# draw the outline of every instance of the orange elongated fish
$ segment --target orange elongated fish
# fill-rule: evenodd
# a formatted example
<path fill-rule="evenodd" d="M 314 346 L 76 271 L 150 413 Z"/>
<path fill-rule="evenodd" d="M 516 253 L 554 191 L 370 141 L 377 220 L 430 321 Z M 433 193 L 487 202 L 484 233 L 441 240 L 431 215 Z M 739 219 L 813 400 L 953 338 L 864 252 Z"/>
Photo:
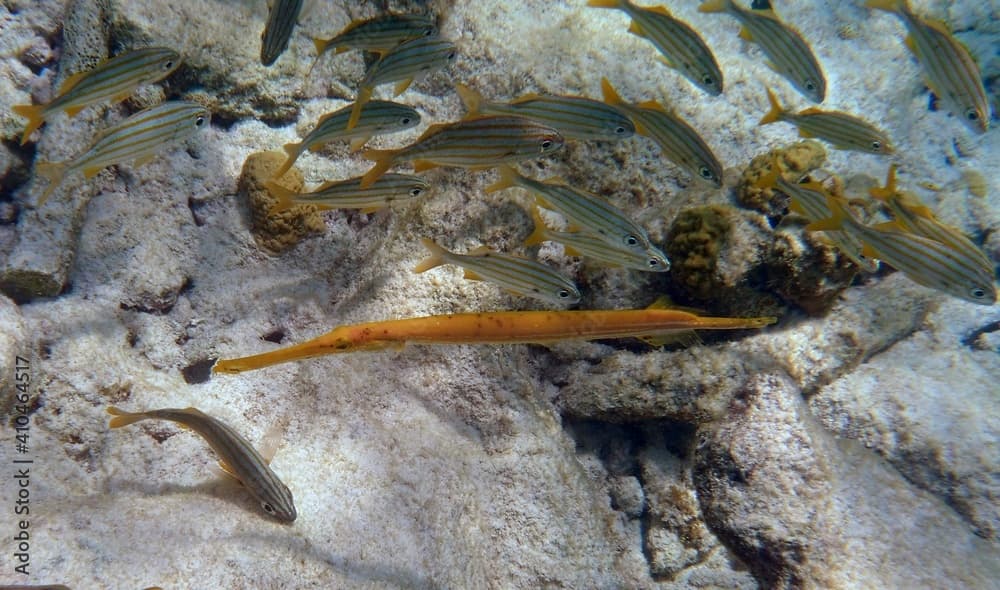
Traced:
<path fill-rule="evenodd" d="M 513 311 L 462 313 L 373 322 L 340 326 L 325 334 L 305 342 L 265 353 L 234 359 L 218 360 L 212 372 L 234 374 L 287 362 L 306 359 L 328 354 L 379 350 L 413 344 L 547 344 L 567 340 L 582 340 L 636 338 L 655 344 L 663 337 L 692 330 L 745 329 L 761 328 L 776 322 L 775 317 L 735 318 L 704 317 L 675 309 L 667 309 L 659 300 L 648 308 L 623 310 Z"/>

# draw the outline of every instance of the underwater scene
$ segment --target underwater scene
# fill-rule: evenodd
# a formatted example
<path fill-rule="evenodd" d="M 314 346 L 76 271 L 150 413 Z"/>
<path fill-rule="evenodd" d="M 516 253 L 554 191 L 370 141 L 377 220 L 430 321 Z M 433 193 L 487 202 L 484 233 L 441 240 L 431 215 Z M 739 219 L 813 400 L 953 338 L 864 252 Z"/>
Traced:
<path fill-rule="evenodd" d="M 954 589 L 1000 589 L 1000 134 L 1000 0 L 0 0 L 0 589 Z"/>

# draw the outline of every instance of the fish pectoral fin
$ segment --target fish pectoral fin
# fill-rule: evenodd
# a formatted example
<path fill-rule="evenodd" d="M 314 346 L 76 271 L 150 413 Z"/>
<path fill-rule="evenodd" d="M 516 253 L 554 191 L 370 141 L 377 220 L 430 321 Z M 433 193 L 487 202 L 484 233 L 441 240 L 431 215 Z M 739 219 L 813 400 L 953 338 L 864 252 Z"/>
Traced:
<path fill-rule="evenodd" d="M 482 277 L 473 271 L 466 269 L 463 276 L 466 280 L 483 281 Z"/>
<path fill-rule="evenodd" d="M 242 486 L 244 484 L 241 480 L 236 474 L 234 470 L 223 460 L 220 459 L 218 462 L 218 466 L 221 471 L 227 476 L 233 479 L 237 483 Z"/>
<path fill-rule="evenodd" d="M 738 37 L 746 41 L 752 42 L 754 40 L 751 32 L 746 27 L 742 27 L 741 26 Z"/>
<path fill-rule="evenodd" d="M 63 95 L 79 83 L 87 73 L 86 71 L 73 74 L 69 76 L 64 80 L 59 89 L 58 94 Z"/>
<path fill-rule="evenodd" d="M 407 90 L 414 80 L 412 77 L 401 81 L 396 84 L 394 88 L 394 96 L 398 96 Z"/>
<path fill-rule="evenodd" d="M 813 138 L 814 134 L 800 127 L 798 129 L 799 136 L 805 138 Z"/>
<path fill-rule="evenodd" d="M 261 442 L 258 449 L 261 456 L 264 460 L 266 465 L 270 465 L 273 458 L 280 447 L 282 440 L 282 434 L 286 429 L 287 425 L 284 420 L 277 420 L 267 432 Z"/>
<path fill-rule="evenodd" d="M 352 153 L 358 151 L 364 147 L 364 146 L 371 137 L 370 135 L 353 138 L 350 142 L 350 150 Z"/>

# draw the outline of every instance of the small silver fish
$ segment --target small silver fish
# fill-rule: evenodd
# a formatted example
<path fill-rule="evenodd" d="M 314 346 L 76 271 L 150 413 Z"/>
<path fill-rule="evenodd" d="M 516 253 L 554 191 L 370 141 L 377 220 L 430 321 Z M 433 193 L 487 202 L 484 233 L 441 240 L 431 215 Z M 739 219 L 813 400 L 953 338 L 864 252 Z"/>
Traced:
<path fill-rule="evenodd" d="M 271 66 L 287 48 L 291 36 L 304 4 L 304 0 L 271 0 L 268 19 L 262 34 L 262 43 L 260 56 L 261 62 L 264 66 Z"/>
<path fill-rule="evenodd" d="M 395 133 L 417 126 L 421 120 L 419 113 L 410 106 L 381 100 L 371 100 L 363 106 L 357 125 L 353 129 L 347 130 L 347 122 L 354 105 L 349 105 L 321 117 L 316 126 L 301 142 L 284 144 L 283 149 L 289 156 L 276 173 L 275 178 L 282 176 L 294 163 L 305 150 L 316 151 L 326 144 L 338 140 L 349 139 L 351 152 L 359 151 L 373 135 Z"/>
<path fill-rule="evenodd" d="M 135 413 L 129 413 L 114 407 L 107 407 L 108 413 L 114 416 L 109 423 L 109 428 L 119 428 L 141 420 L 152 419 L 173 421 L 201 435 L 219 457 L 222 469 L 239 481 L 259 502 L 266 513 L 285 523 L 292 523 L 297 516 L 292 493 L 270 468 L 268 463 L 246 439 L 226 424 L 192 407 L 184 409 L 161 409 Z"/>
<path fill-rule="evenodd" d="M 522 161 L 547 155 L 561 148 L 564 143 L 563 137 L 553 128 L 523 117 L 511 116 L 483 116 L 461 120 L 453 123 L 433 125 L 412 144 L 396 150 L 368 150 L 363 154 L 365 158 L 375 162 L 371 170 L 364 175 L 360 188 L 367 188 L 380 176 L 394 165 L 404 161 L 414 161 L 414 169 L 418 172 L 439 166 L 453 166 L 477 169 L 486 169 L 505 163 Z"/>
<path fill-rule="evenodd" d="M 415 38 L 401 43 L 385 54 L 369 68 L 359 86 L 358 95 L 356 99 L 346 129 L 352 129 L 359 121 L 362 106 L 370 100 L 375 87 L 386 83 L 397 82 L 394 92 L 394 96 L 402 94 L 414 80 L 424 77 L 445 67 L 457 58 L 457 49 L 454 43 L 435 35 Z"/>
<path fill-rule="evenodd" d="M 893 148 L 889 139 L 885 133 L 867 122 L 851 115 L 844 113 L 810 108 L 796 113 L 786 112 L 770 88 L 766 89 L 771 109 L 760 121 L 758 125 L 765 125 L 780 121 L 791 123 L 799 129 L 800 136 L 810 138 L 815 137 L 831 143 L 837 148 L 886 155 L 893 153 Z"/>
<path fill-rule="evenodd" d="M 909 32 L 905 42 L 907 46 L 915 55 L 923 67 L 928 85 L 937 96 L 975 132 L 984 133 L 989 128 L 990 106 L 979 68 L 967 48 L 956 39 L 942 22 L 922 19 L 912 12 L 906 0 L 867 0 L 866 7 L 897 13 Z"/>
<path fill-rule="evenodd" d="M 742 25 L 739 37 L 757 44 L 769 59 L 774 70 L 783 76 L 806 97 L 820 104 L 825 99 L 826 81 L 821 68 L 811 49 L 798 32 L 779 20 L 773 10 L 749 10 L 741 7 L 732 0 L 708 0 L 699 6 L 699 12 L 715 13 L 726 12 L 739 20 Z"/>
<path fill-rule="evenodd" d="M 561 232 L 549 229 L 544 222 L 536 205 L 531 212 L 534 230 L 524 242 L 526 246 L 535 245 L 545 241 L 555 241 L 563 244 L 566 254 L 570 256 L 580 256 L 592 259 L 607 266 L 620 267 L 649 272 L 667 272 L 670 268 L 670 262 L 662 251 L 654 247 L 639 251 L 610 244 L 602 237 L 588 232 Z"/>
<path fill-rule="evenodd" d="M 667 65 L 676 69 L 698 87 L 713 96 L 719 96 L 723 91 L 723 75 L 710 49 L 696 32 L 687 24 L 675 18 L 662 6 L 641 7 L 628 0 L 590 0 L 587 6 L 605 8 L 620 9 L 633 19 L 628 32 L 647 39 L 660 51 Z"/>
<path fill-rule="evenodd" d="M 588 98 L 576 96 L 550 96 L 530 94 L 521 97 L 509 103 L 492 103 L 484 101 L 479 93 L 461 84 L 456 84 L 456 89 L 470 116 L 477 116 L 482 114 L 523 116 L 551 126 L 567 139 L 617 140 L 632 136 L 636 128 L 626 115 L 613 106 Z"/>
<path fill-rule="evenodd" d="M 570 304 L 579 302 L 581 296 L 576 286 L 570 281 L 543 263 L 531 259 L 499 253 L 482 246 L 463 255 L 448 251 L 431 240 L 423 237 L 422 242 L 431 254 L 414 268 L 414 272 L 421 273 L 445 264 L 454 264 L 465 269 L 464 278 L 471 280 L 483 280 L 491 282 L 516 295 L 530 297 L 557 304 Z"/>
<path fill-rule="evenodd" d="M 297 205 L 315 205 L 319 210 L 342 209 L 360 209 L 362 213 L 370 213 L 397 201 L 414 199 L 423 195 L 429 188 L 429 184 L 421 178 L 410 175 L 388 173 L 382 176 L 366 189 L 360 189 L 361 177 L 338 181 L 329 182 L 308 193 L 295 193 L 272 180 L 265 182 L 265 186 L 279 202 L 268 212 L 272 215 Z"/>
<path fill-rule="evenodd" d="M 34 130 L 41 126 L 51 115 L 61 110 L 66 112 L 71 117 L 90 105 L 110 99 L 114 102 L 124 100 L 138 87 L 158 81 L 170 75 L 181 64 L 182 58 L 175 50 L 159 47 L 149 47 L 126 52 L 107 60 L 90 70 L 69 76 L 61 85 L 58 96 L 45 105 L 16 105 L 12 107 L 13 112 L 29 120 L 21 140 L 22 146 Z"/>
<path fill-rule="evenodd" d="M 133 160 L 138 167 L 152 159 L 158 152 L 168 145 L 186 140 L 195 134 L 209 127 L 210 112 L 200 104 L 183 101 L 168 101 L 138 112 L 119 123 L 103 131 L 94 144 L 82 154 L 71 160 L 63 162 L 40 162 L 35 165 L 35 172 L 48 180 L 49 184 L 36 206 L 41 206 L 62 182 L 66 174 L 82 171 L 86 179 L 92 178 L 105 167 Z"/>

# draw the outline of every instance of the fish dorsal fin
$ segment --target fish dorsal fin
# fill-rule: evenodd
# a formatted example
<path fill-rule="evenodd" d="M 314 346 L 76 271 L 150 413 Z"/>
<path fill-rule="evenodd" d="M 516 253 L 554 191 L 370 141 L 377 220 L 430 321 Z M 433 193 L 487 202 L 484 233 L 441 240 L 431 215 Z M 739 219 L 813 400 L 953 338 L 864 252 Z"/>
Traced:
<path fill-rule="evenodd" d="M 749 29 L 745 27 L 741 27 L 739 33 L 739 38 L 749 42 L 753 42 L 753 36 Z"/>
<path fill-rule="evenodd" d="M 429 160 L 415 160 L 413 163 L 414 170 L 417 172 L 421 172 L 435 168 L 441 166 L 436 163 Z"/>
<path fill-rule="evenodd" d="M 830 114 L 830 112 L 814 107 L 809 107 L 796 114 L 799 115 L 813 115 L 826 114 Z"/>
<path fill-rule="evenodd" d="M 660 14 L 668 17 L 672 17 L 671 13 L 663 6 L 652 6 L 648 7 L 643 7 L 646 11 Z"/>
<path fill-rule="evenodd" d="M 582 257 L 583 253 L 576 248 L 572 246 L 564 244 L 564 253 L 569 256 L 576 257 Z"/>
<path fill-rule="evenodd" d="M 884 232 L 891 232 L 895 233 L 902 232 L 906 232 L 906 229 L 897 222 L 898 221 L 893 220 L 875 224 L 869 227 L 873 229 Z"/>
<path fill-rule="evenodd" d="M 887 173 L 885 184 L 883 187 L 876 187 L 869 189 L 869 195 L 877 200 L 886 202 L 897 193 L 896 182 L 896 164 L 891 164 Z"/>
<path fill-rule="evenodd" d="M 488 246 L 481 245 L 466 253 L 467 256 L 483 256 L 494 253 Z"/>
<path fill-rule="evenodd" d="M 89 105 L 75 105 L 77 106 L 66 107 L 65 111 L 69 117 L 74 117 Z"/>
<path fill-rule="evenodd" d="M 418 143 L 439 132 L 449 126 L 449 123 L 436 123 L 427 128 L 424 133 L 415 140 L 414 144 Z M 477 116 L 472 118 L 479 118 Z"/>
<path fill-rule="evenodd" d="M 415 79 L 411 77 L 401 81 L 396 84 L 394 88 L 394 95 L 398 96 L 407 90 L 414 80 Z"/>
<path fill-rule="evenodd" d="M 78 84 L 89 72 L 91 70 L 79 72 L 67 77 L 60 86 L 59 91 L 59 95 L 65 94 Z"/>
<path fill-rule="evenodd" d="M 609 104 L 622 104 L 623 100 L 606 77 L 603 77 L 601 81 L 602 95 L 605 102 Z"/>
<path fill-rule="evenodd" d="M 534 101 L 546 98 L 548 97 L 535 93 L 528 93 L 517 98 L 510 102 L 511 105 L 515 105 L 522 104 L 526 102 Z"/>
<path fill-rule="evenodd" d="M 637 36 L 644 37 L 648 36 L 645 33 L 643 28 L 634 19 L 628 28 L 628 32 Z"/>
<path fill-rule="evenodd" d="M 282 433 L 287 429 L 287 425 L 284 420 L 277 420 L 266 433 L 259 446 L 259 453 L 264 460 L 269 466 L 273 458 L 280 447 L 282 440 Z"/>
<path fill-rule="evenodd" d="M 483 280 L 481 276 L 475 272 L 466 268 L 463 275 L 466 280 L 482 281 Z"/>
<path fill-rule="evenodd" d="M 670 111 L 663 106 L 662 104 L 655 100 L 649 100 L 638 103 L 636 106 L 644 109 L 657 111 L 663 113 L 669 114 Z"/>

